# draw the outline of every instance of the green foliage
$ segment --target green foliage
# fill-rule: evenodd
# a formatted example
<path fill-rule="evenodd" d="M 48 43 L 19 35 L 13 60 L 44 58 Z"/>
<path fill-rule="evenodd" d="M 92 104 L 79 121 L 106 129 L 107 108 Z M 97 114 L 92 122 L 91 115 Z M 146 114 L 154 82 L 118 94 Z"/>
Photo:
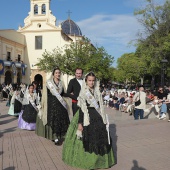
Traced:
<path fill-rule="evenodd" d="M 110 72 L 111 71 L 110 69 L 113 62 L 114 57 L 108 54 L 104 48 L 105 47 L 95 47 L 90 43 L 89 39 L 85 38 L 84 40 L 74 43 L 74 42 L 69 45 L 68 45 L 63 48 L 57 48 L 51 52 L 49 52 L 45 51 L 37 64 L 40 70 L 46 71 L 47 72 L 51 72 L 55 67 L 59 67 L 62 71 L 62 72 L 70 75 L 74 75 L 76 67 L 77 68 L 78 67 L 83 69 L 85 73 L 91 71 L 92 71 L 96 74 L 99 79 L 111 79 L 112 75 Z"/>
<path fill-rule="evenodd" d="M 153 0 L 146 0 L 147 4 L 145 8 L 141 9 L 135 10 L 134 14 L 138 17 L 139 22 L 143 25 L 144 29 L 144 30 L 143 34 L 139 34 L 143 37 L 139 37 L 138 41 L 136 45 L 137 45 L 136 55 L 140 57 L 145 63 L 147 67 L 147 73 L 153 76 L 162 74 L 161 73 L 161 60 L 165 58 L 169 61 L 167 70 L 168 69 L 169 71 L 170 61 L 170 1 L 166 1 L 163 5 L 156 5 Z"/>
<path fill-rule="evenodd" d="M 116 79 L 117 81 L 122 82 L 126 82 L 128 80 L 134 80 L 138 79 L 144 75 L 146 71 L 146 67 L 145 62 L 134 53 L 125 53 L 127 54 L 123 54 L 119 59 L 118 58 L 117 65 L 118 63 L 116 72 L 115 70 Z"/>

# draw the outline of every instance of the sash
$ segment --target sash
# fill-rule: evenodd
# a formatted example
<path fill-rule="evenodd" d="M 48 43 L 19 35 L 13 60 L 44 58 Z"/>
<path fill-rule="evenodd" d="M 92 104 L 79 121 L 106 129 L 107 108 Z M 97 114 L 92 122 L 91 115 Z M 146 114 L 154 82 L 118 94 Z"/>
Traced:
<path fill-rule="evenodd" d="M 22 99 L 20 98 L 19 94 L 14 94 L 16 95 L 15 98 L 17 100 L 21 103 L 22 103 Z"/>
<path fill-rule="evenodd" d="M 50 80 L 47 80 L 47 84 L 50 89 L 49 89 L 52 94 L 57 98 L 64 107 L 67 111 L 67 104 L 66 103 L 61 96 L 54 86 Z"/>
<path fill-rule="evenodd" d="M 90 92 L 89 89 L 88 91 L 87 89 L 85 94 L 88 100 L 87 100 L 91 106 L 93 106 L 100 115 L 101 113 L 100 108 L 98 103 L 94 97 Z"/>
<path fill-rule="evenodd" d="M 38 109 L 36 105 L 31 96 L 29 96 L 29 101 L 36 111 L 38 112 Z"/>
<path fill-rule="evenodd" d="M 6 92 L 7 89 L 4 89 L 3 87 L 3 91 Z"/>

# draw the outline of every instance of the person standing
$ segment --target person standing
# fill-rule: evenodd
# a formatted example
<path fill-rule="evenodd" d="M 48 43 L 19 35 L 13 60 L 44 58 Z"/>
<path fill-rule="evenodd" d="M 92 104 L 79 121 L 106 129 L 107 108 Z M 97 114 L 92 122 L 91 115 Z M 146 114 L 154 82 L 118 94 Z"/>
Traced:
<path fill-rule="evenodd" d="M 38 85 L 36 81 L 33 81 L 32 83 L 34 87 L 34 88 L 33 92 L 36 93 L 39 99 L 39 102 L 41 101 L 42 93 L 41 94 L 41 89 L 38 88 Z M 39 104 L 39 103 L 38 103 L 38 104 Z"/>
<path fill-rule="evenodd" d="M 134 119 L 137 120 L 138 120 L 140 116 L 140 119 L 143 119 L 144 114 L 144 110 L 146 106 L 146 93 L 144 92 L 144 88 L 143 87 L 139 87 L 139 92 L 136 93 L 133 98 L 133 102 L 135 102 L 139 100 L 140 100 L 140 104 L 137 106 L 135 106 Z"/>
<path fill-rule="evenodd" d="M 72 99 L 72 106 L 73 116 L 74 116 L 78 109 L 77 104 L 77 99 L 79 95 L 81 88 L 83 80 L 82 81 L 83 70 L 81 68 L 77 68 L 75 71 L 75 78 L 71 79 L 68 85 L 67 92 L 68 96 Z"/>
<path fill-rule="evenodd" d="M 36 124 L 36 118 L 38 113 L 38 109 L 36 105 L 37 98 L 37 94 L 33 92 L 34 87 L 32 84 L 28 86 L 28 91 L 25 92 L 24 97 L 24 110 L 22 110 L 19 116 L 18 121 L 18 127 L 21 129 L 31 130 L 35 130 Z"/>
<path fill-rule="evenodd" d="M 102 96 L 99 90 L 99 83 L 97 82 L 95 74 L 92 71 L 85 76 L 85 80 L 83 80 L 83 84 L 78 99 L 78 105 L 80 109 L 78 110 L 72 120 L 68 130 L 66 136 L 63 148 L 62 156 L 62 160 L 67 164 L 73 167 L 85 169 L 91 169 L 108 168 L 114 165 L 115 160 L 113 155 L 112 144 L 109 132 L 109 127 L 106 125 L 109 125 L 107 117 L 104 111 L 103 101 Z"/>
<path fill-rule="evenodd" d="M 9 112 L 8 110 L 8 114 L 14 116 L 18 116 L 20 113 L 22 109 L 22 97 L 21 99 L 19 89 L 15 89 L 15 86 L 13 89 L 12 99 L 11 97 Z"/>
<path fill-rule="evenodd" d="M 36 134 L 43 137 L 51 140 L 54 141 L 55 145 L 61 145 L 64 140 L 65 135 L 69 126 L 70 122 L 67 109 L 67 104 L 63 98 L 63 96 L 66 97 L 68 96 L 64 93 L 64 89 L 63 84 L 60 78 L 61 74 L 61 70 L 59 68 L 55 68 L 52 73 L 51 78 L 47 80 L 46 85 L 47 86 L 43 88 L 43 91 L 41 103 L 41 107 L 39 107 L 39 113 L 37 117 L 36 126 Z"/>

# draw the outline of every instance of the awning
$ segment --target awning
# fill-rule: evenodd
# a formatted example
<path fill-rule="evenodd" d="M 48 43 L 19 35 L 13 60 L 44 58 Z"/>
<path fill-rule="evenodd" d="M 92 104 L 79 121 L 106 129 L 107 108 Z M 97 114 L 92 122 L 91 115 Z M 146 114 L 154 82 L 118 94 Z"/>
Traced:
<path fill-rule="evenodd" d="M 9 61 L 4 61 L 4 66 L 11 66 L 13 62 Z M 15 66 L 18 68 L 21 68 L 23 64 L 18 62 L 15 62 Z M 27 64 L 24 64 L 25 68 L 27 68 Z"/>

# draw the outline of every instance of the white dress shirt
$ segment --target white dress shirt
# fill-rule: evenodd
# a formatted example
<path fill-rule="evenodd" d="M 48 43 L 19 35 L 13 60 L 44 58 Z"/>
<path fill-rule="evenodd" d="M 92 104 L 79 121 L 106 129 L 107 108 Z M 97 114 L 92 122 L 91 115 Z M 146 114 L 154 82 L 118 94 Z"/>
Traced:
<path fill-rule="evenodd" d="M 77 79 L 77 80 L 79 83 L 82 88 L 82 86 L 83 80 L 81 79 Z"/>

